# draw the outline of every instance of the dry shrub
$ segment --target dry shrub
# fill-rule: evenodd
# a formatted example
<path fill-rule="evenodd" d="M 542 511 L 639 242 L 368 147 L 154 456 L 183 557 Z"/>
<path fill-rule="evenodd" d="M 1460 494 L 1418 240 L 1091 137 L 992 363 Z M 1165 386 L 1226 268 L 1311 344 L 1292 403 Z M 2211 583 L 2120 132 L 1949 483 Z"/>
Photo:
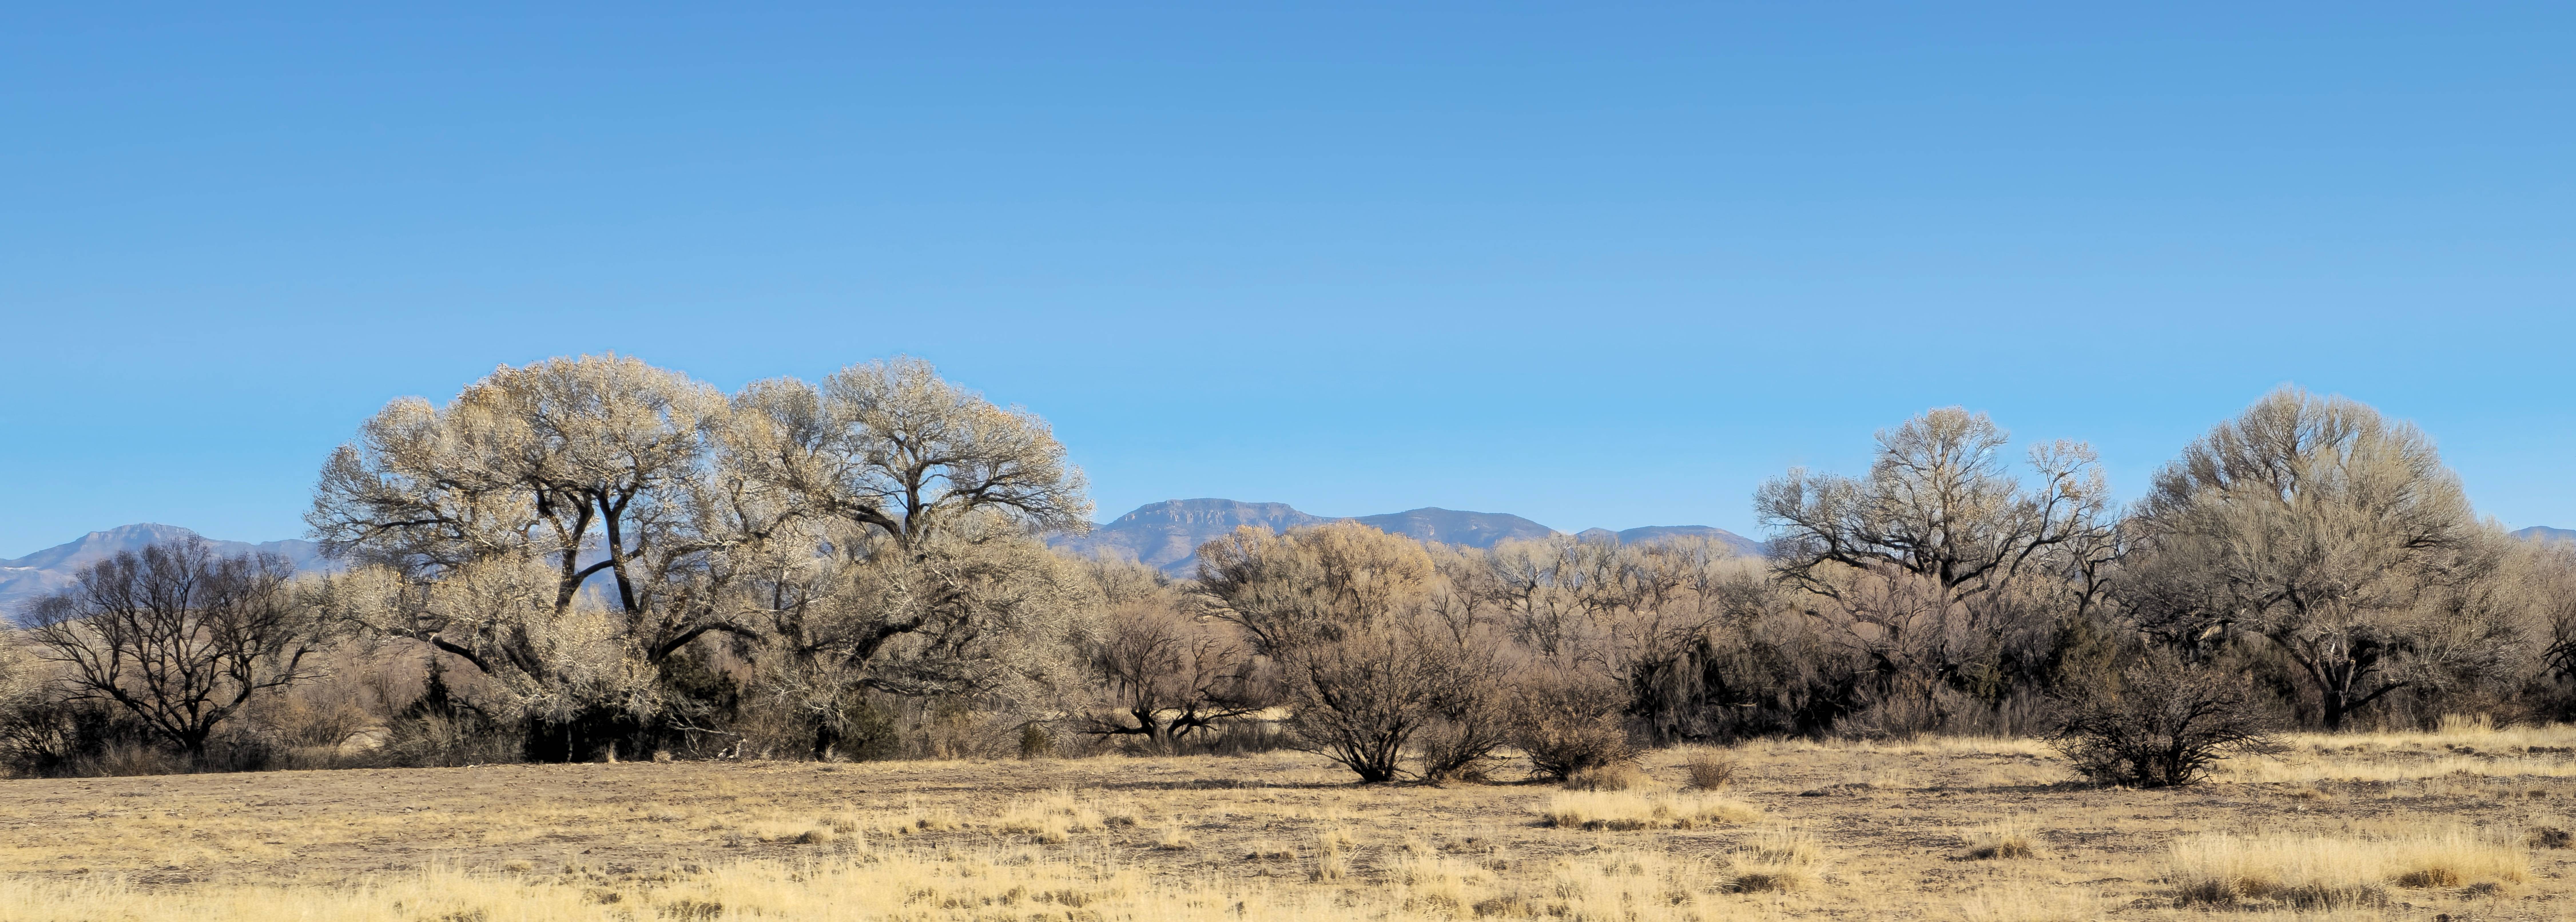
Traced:
<path fill-rule="evenodd" d="M 2155 787 L 2183 785 L 2196 781 L 2217 762 L 2233 755 L 2271 751 L 2269 721 L 2259 708 L 2248 680 L 2242 674 L 2183 663 L 2171 654 L 2159 651 L 2124 670 L 2121 688 L 2089 692 L 2071 703 L 2066 717 L 2047 737 L 2079 773 L 2099 783 Z"/>
<path fill-rule="evenodd" d="M 1733 782 L 1739 763 L 1731 751 L 1713 749 L 1694 749 L 1687 754 L 1683 763 L 1689 788 L 1704 791 L 1715 791 Z"/>
<path fill-rule="evenodd" d="M 1569 789 L 1588 791 L 1623 791 L 1653 787 L 1653 779 L 1634 764 L 1624 762 L 1578 769 L 1564 777 L 1564 786 Z"/>
<path fill-rule="evenodd" d="M 1968 847 L 1964 857 L 1973 860 L 2023 859 L 2040 857 L 2042 853 L 2037 832 L 2025 819 L 2006 819 L 1983 825 L 1970 831 L 1966 836 Z"/>
<path fill-rule="evenodd" d="M 2541 827 L 2530 830 L 2527 839 L 2529 846 L 2534 848 L 2565 849 L 2576 845 L 2576 836 L 2571 836 L 2569 831 L 2553 827 Z"/>
<path fill-rule="evenodd" d="M 1620 712 L 1627 699 L 1616 684 L 1603 677 L 1568 667 L 1533 668 L 1520 679 L 1511 704 L 1510 743 L 1525 753 L 1539 777 L 1565 779 L 1580 771 L 1633 762 L 1638 756 Z"/>
<path fill-rule="evenodd" d="M 1315 862 L 1309 873 L 1309 880 L 1319 882 L 1341 880 L 1350 873 L 1350 861 L 1347 853 L 1352 843 L 1346 831 L 1338 828 L 1329 828 L 1317 832 Z"/>
<path fill-rule="evenodd" d="M 1663 829 L 1690 829 L 1726 823 L 1744 823 L 1760 819 L 1761 810 L 1739 801 L 1711 795 L 1657 794 L 1600 791 L 1563 793 L 1553 796 L 1542 813 L 1543 823 L 1551 827 L 1619 831 Z"/>
<path fill-rule="evenodd" d="M 2386 905 L 2389 887 L 2430 888 L 2524 883 L 2529 877 L 2527 858 L 2520 849 L 2458 829 L 2387 840 L 2291 836 L 2239 837 L 2221 833 L 2196 836 L 2177 841 L 2171 849 L 2172 879 L 2180 900 L 2186 905 L 2227 906 L 2277 904 L 2308 911 Z"/>

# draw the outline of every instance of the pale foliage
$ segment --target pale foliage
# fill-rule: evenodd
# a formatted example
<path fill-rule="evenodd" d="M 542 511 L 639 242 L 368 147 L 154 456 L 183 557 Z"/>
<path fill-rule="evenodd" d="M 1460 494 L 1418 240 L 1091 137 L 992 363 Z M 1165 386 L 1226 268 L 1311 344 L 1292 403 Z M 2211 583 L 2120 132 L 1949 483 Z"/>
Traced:
<path fill-rule="evenodd" d="M 1089 510 L 1080 479 L 1041 420 L 940 380 L 928 365 L 911 358 L 849 367 L 817 387 L 786 379 L 758 382 L 731 400 L 685 377 L 629 358 L 584 356 L 498 370 L 442 408 L 414 398 L 391 404 L 327 465 L 309 520 L 328 550 L 360 565 L 314 592 L 319 605 L 367 636 L 418 640 L 474 663 L 509 696 L 504 708 L 552 720 L 600 706 L 649 717 L 668 704 L 657 696 L 667 660 L 712 633 L 755 651 L 773 697 L 828 724 L 860 686 L 907 694 L 977 692 L 1026 697 L 1066 683 L 1074 646 L 1088 635 L 1096 598 L 1083 575 L 1038 544 L 1036 530 L 1078 526 Z"/>
<path fill-rule="evenodd" d="M 826 378 L 819 387 L 789 378 L 755 382 L 734 399 L 736 418 L 725 434 L 730 462 L 808 514 L 875 528 L 907 544 L 979 510 L 1006 515 L 1040 530 L 1082 530 L 1091 512 L 1081 472 L 1065 462 L 1064 451 L 1044 421 L 1022 409 L 997 407 L 979 395 L 939 378 L 929 364 L 912 358 L 854 365 Z"/>
<path fill-rule="evenodd" d="M 2477 521 L 2459 484 L 2423 433 L 2351 400 L 2283 388 L 2263 398 L 2235 420 L 2216 428 L 2161 470 L 2133 522 L 2138 539 L 2125 593 L 2145 624 L 2182 639 L 2263 638 L 2296 663 L 2322 701 L 2325 727 L 2340 730 L 2351 713 L 2402 687 L 2435 688 L 2500 672 L 2534 640 L 2533 599 L 2507 571 L 2509 544 L 2498 527 Z"/>

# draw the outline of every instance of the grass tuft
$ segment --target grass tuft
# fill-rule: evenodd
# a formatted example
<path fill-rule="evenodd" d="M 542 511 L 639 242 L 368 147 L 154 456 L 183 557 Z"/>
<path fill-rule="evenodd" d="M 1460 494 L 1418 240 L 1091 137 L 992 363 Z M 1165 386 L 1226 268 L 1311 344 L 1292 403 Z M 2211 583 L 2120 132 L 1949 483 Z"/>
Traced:
<path fill-rule="evenodd" d="M 1713 825 L 1751 822 L 1761 818 L 1761 811 L 1749 804 L 1715 795 L 1596 791 L 1563 793 L 1553 796 L 1542 813 L 1543 824 L 1551 827 L 1617 831 L 1700 828 Z"/>
<path fill-rule="evenodd" d="M 2006 819 L 1976 827 L 1965 836 L 1968 848 L 1963 857 L 1974 860 L 2029 859 L 2041 857 L 2043 853 L 2037 830 L 2024 819 Z"/>

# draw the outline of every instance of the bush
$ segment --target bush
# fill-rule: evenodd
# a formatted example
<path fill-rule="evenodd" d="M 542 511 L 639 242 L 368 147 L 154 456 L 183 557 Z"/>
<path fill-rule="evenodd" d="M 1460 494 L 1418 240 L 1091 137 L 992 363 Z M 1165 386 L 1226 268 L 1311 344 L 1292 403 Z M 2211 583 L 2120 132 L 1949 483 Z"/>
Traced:
<path fill-rule="evenodd" d="M 1632 763 L 1621 762 L 1607 765 L 1587 767 L 1575 770 L 1565 776 L 1563 784 L 1568 789 L 1590 791 L 1622 791 L 1652 787 L 1652 779 Z"/>
<path fill-rule="evenodd" d="M 1619 710 L 1627 700 L 1614 683 L 1591 679 L 1568 670 L 1550 670 L 1525 678 L 1513 705 L 1511 743 L 1527 755 L 1535 772 L 1543 778 L 1566 779 L 1580 771 L 1634 762 L 1638 755 Z"/>
<path fill-rule="evenodd" d="M 1738 765 L 1734 756 L 1725 750 L 1698 749 L 1688 754 L 1684 763 L 1689 788 L 1711 791 L 1727 786 L 1734 778 Z"/>
<path fill-rule="evenodd" d="M 2046 738 L 2084 776 L 2099 783 L 2155 787 L 2183 785 L 2197 781 L 2214 763 L 2234 755 L 2271 751 L 2270 721 L 2257 705 L 2248 682 L 2240 675 L 2186 664 L 2159 650 L 2123 671 L 2121 687 L 2096 692 L 2071 701 L 2067 715 Z"/>

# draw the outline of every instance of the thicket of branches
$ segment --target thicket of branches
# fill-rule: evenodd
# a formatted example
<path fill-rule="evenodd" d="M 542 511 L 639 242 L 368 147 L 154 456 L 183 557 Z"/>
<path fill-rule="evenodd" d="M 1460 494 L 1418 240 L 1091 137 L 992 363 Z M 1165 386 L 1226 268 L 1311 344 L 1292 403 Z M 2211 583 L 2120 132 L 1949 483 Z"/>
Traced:
<path fill-rule="evenodd" d="M 1979 413 L 1938 408 L 1879 433 L 1873 465 L 1857 477 L 1789 471 L 1754 496 L 1772 539 L 1766 557 L 1691 538 L 1624 544 L 1560 536 L 1481 549 L 1426 544 L 1347 522 L 1278 533 L 1247 527 L 1200 548 L 1193 577 L 1049 551 L 1046 535 L 1086 527 L 1084 482 L 1042 420 L 953 385 L 911 359 L 853 366 L 816 384 L 780 378 L 724 395 L 675 373 L 611 355 L 501 368 L 447 404 L 393 402 L 326 463 L 307 522 L 344 569 L 290 579 L 275 559 L 222 559 L 197 546 L 162 547 L 93 565 L 74 588 L 26 608 L 0 654 L 0 758 L 19 774 L 657 758 L 855 759 L 1306 748 L 1368 780 L 1476 780 L 1509 765 L 1553 777 L 1632 759 L 1643 746 L 1775 736 L 2046 735 L 2104 780 L 2180 784 L 2277 727 L 2421 726 L 2455 711 L 2530 722 L 2576 716 L 2576 548 L 2515 541 L 2475 515 L 2427 437 L 2352 401 L 2281 390 L 2187 447 L 2131 509 L 2116 509 L 2089 447 L 2061 441 L 2012 455 L 2005 431 Z"/>

